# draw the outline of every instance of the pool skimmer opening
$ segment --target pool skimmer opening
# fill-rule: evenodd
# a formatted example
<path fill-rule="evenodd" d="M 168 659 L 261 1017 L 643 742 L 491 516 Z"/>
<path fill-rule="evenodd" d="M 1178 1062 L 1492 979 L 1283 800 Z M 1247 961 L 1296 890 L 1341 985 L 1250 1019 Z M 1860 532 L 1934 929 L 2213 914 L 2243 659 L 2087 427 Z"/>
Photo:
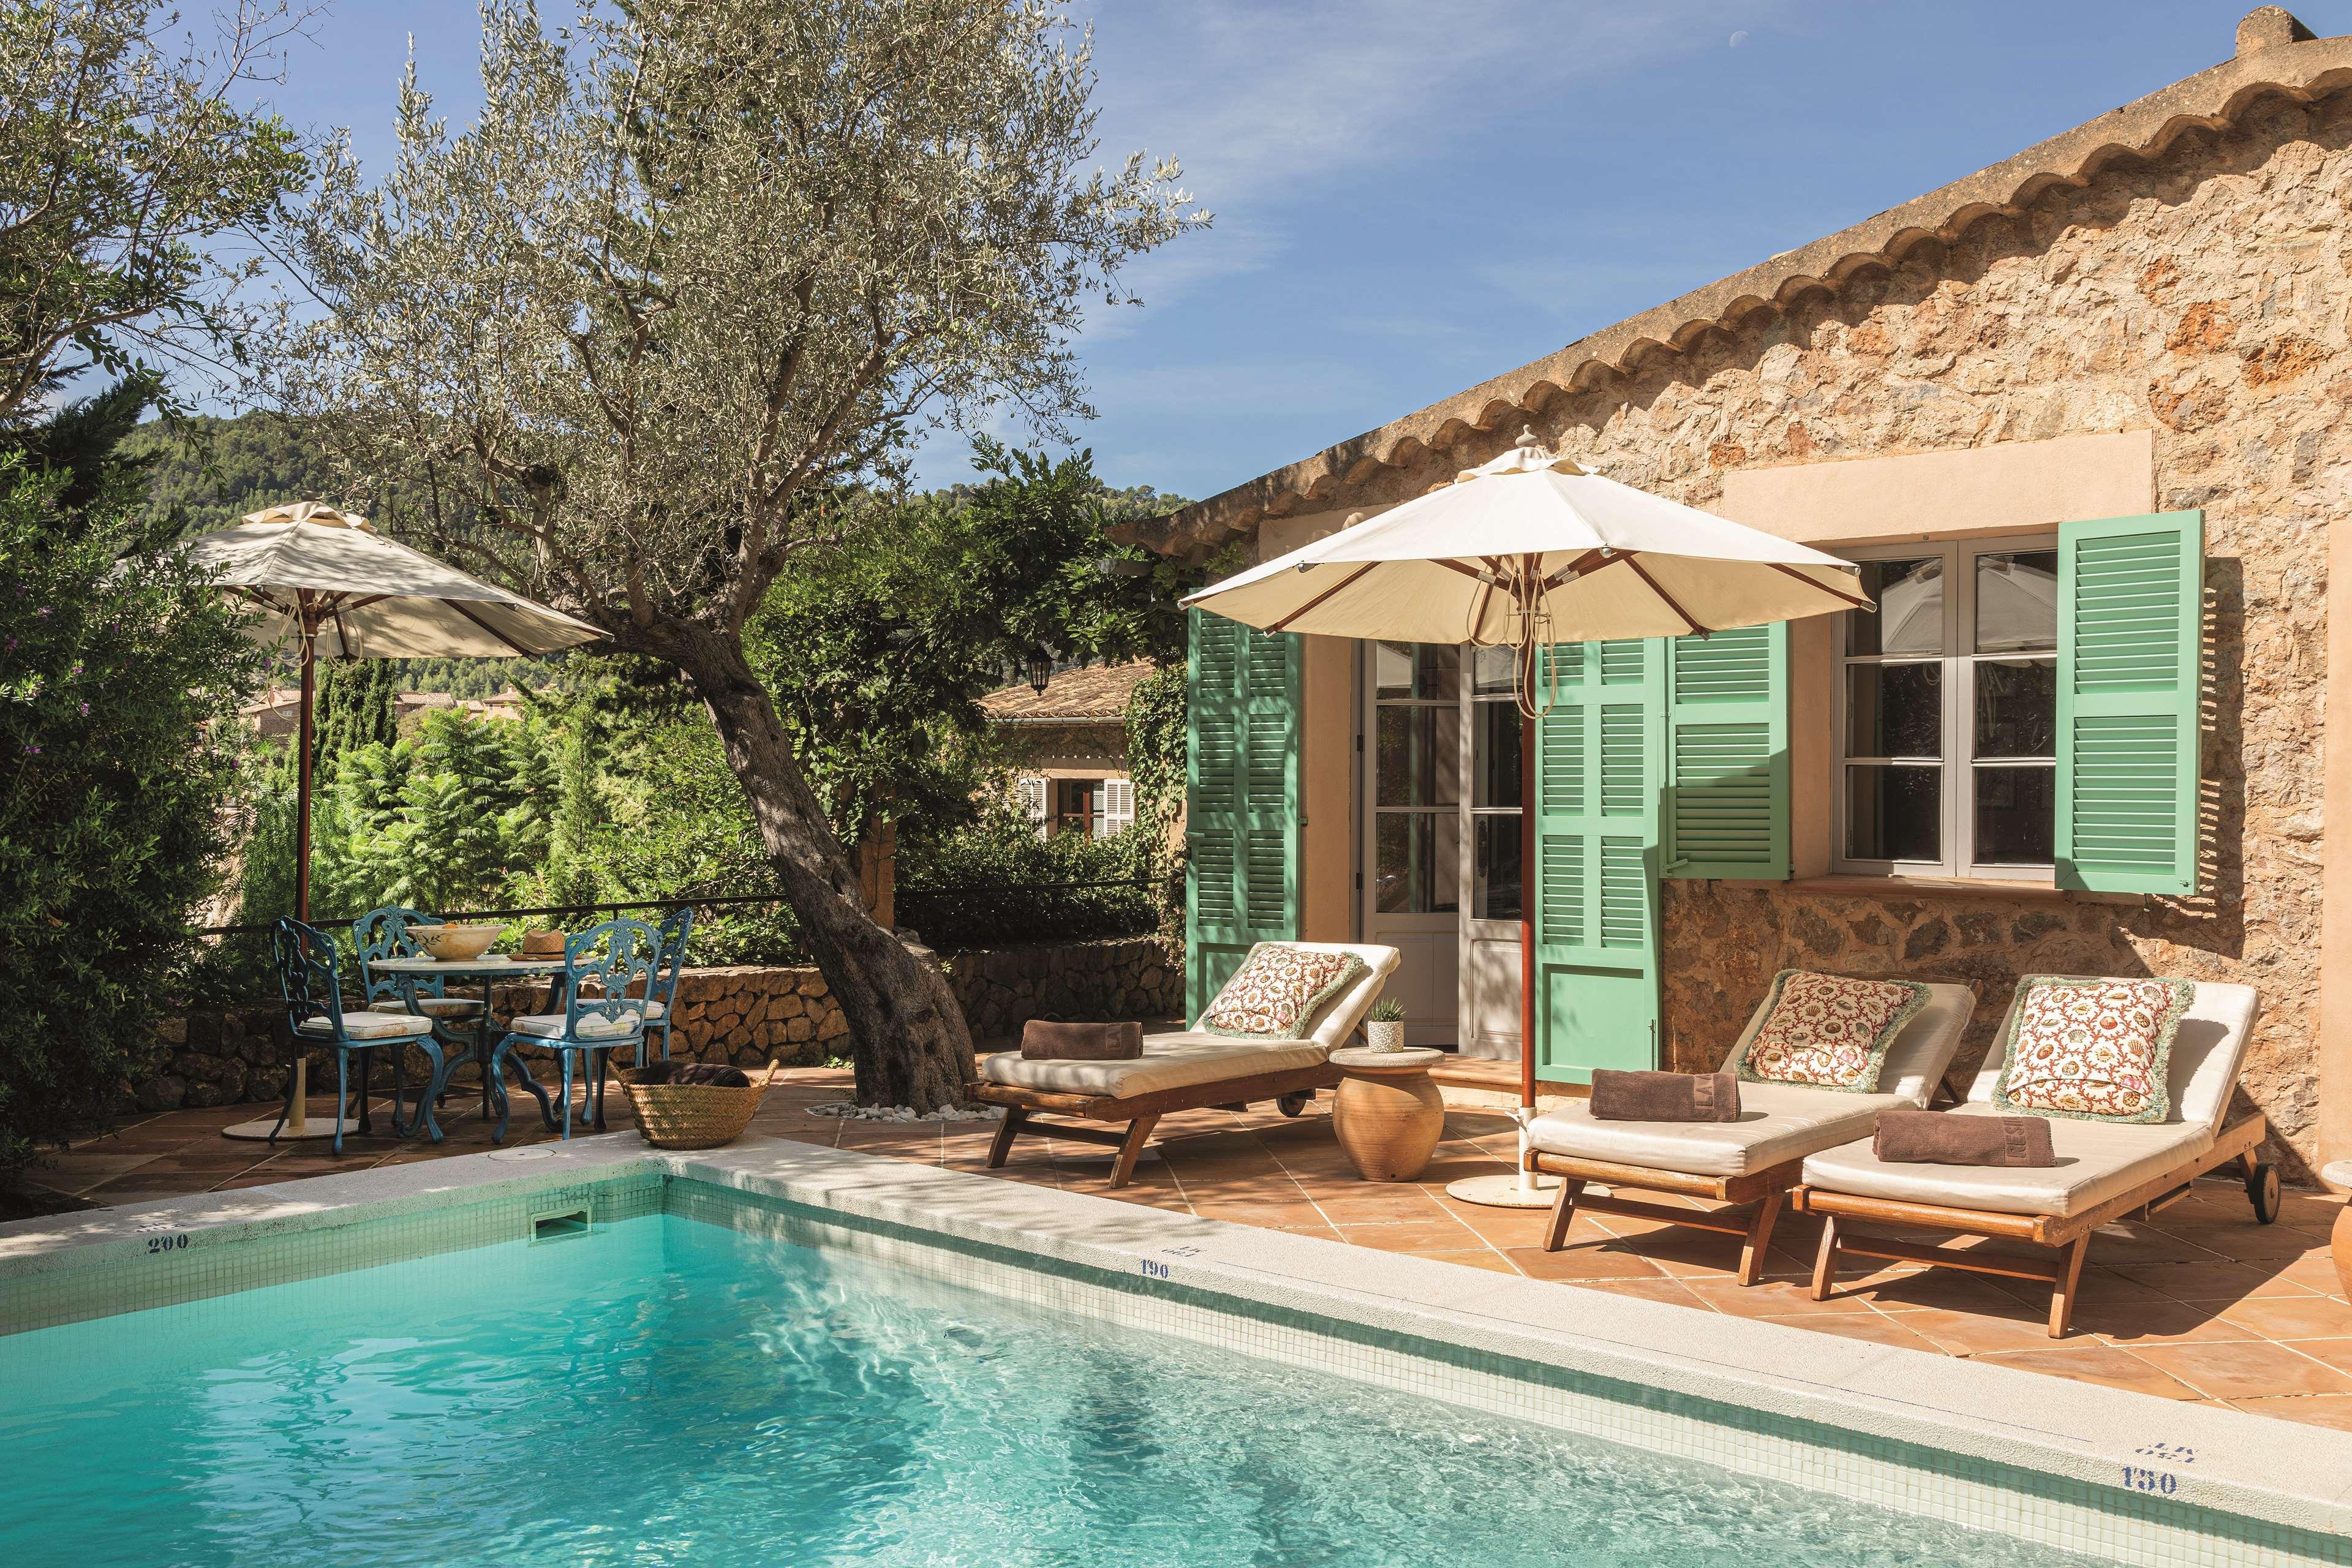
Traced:
<path fill-rule="evenodd" d="M 531 1241 L 533 1245 L 588 1235 L 592 1224 L 590 1209 L 583 1205 L 531 1215 Z"/>

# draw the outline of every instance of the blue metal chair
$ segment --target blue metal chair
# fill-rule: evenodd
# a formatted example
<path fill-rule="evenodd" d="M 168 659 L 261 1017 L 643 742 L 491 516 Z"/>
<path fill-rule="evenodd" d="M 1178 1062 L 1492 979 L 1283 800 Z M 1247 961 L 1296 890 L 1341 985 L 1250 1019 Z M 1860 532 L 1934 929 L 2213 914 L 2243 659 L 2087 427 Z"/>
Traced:
<path fill-rule="evenodd" d="M 436 1143 L 443 1137 L 433 1114 L 433 1097 L 446 1071 L 446 1058 L 434 1035 L 433 1020 L 404 1013 L 344 1012 L 339 972 L 339 954 L 333 939 L 312 926 L 287 918 L 279 920 L 274 937 L 274 954 L 292 1043 L 297 1050 L 323 1046 L 336 1054 L 338 1094 L 332 1151 L 340 1154 L 343 1140 L 342 1124 L 350 1107 L 352 1055 L 359 1055 L 360 1131 L 368 1132 L 372 1126 L 368 1096 L 373 1050 L 379 1046 L 392 1047 L 394 1058 L 393 1130 L 397 1138 L 410 1135 L 418 1121 Z M 432 1071 L 419 1089 L 416 1113 L 404 1121 L 402 1112 L 407 1046 L 423 1048 L 432 1064 Z M 294 1076 L 289 1070 L 286 1101 L 269 1141 L 273 1143 L 293 1110 Z"/>
<path fill-rule="evenodd" d="M 445 924 L 444 917 L 400 906 L 383 906 L 353 920 L 352 927 L 362 977 L 362 995 L 369 1012 L 428 1017 L 436 1023 L 436 1037 L 453 1050 L 471 1055 L 483 1048 L 484 1008 L 479 998 L 448 997 L 443 977 L 375 973 L 372 965 L 382 959 L 424 957 L 425 952 L 412 933 L 415 927 Z M 445 1081 L 436 1099 L 446 1099 L 448 1089 Z"/>
<path fill-rule="evenodd" d="M 661 945 L 660 963 L 649 986 L 646 1035 L 640 1038 L 635 1065 L 646 1065 L 646 1042 L 655 1030 L 660 1031 L 660 1058 L 666 1062 L 671 1058 L 671 1038 L 677 992 L 685 963 L 687 947 L 694 921 L 694 908 L 689 904 L 676 906 L 665 914 L 657 928 Z"/>
<path fill-rule="evenodd" d="M 492 1141 L 503 1143 L 511 1105 L 502 1089 L 509 1056 L 520 1047 L 541 1047 L 556 1052 L 562 1071 L 562 1136 L 568 1141 L 572 1119 L 571 1093 L 575 1075 L 575 1056 L 581 1058 L 591 1093 L 593 1127 L 603 1131 L 604 1054 L 618 1047 L 635 1045 L 642 1052 L 651 981 L 658 968 L 662 951 L 659 931 L 646 922 L 621 916 L 568 938 L 562 980 L 564 1012 L 516 1016 L 491 1056 L 490 1079 L 499 1089 L 499 1119 Z M 515 1062 L 527 1082 L 538 1087 L 519 1057 Z M 543 1106 L 541 1115 L 551 1131 L 559 1125 Z"/>

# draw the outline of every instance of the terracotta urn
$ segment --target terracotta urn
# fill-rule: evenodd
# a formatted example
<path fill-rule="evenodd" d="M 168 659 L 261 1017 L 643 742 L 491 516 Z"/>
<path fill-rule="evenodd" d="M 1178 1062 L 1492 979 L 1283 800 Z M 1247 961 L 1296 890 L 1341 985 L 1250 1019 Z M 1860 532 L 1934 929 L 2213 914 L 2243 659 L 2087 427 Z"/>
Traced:
<path fill-rule="evenodd" d="M 2340 1289 L 2347 1298 L 2352 1298 L 2352 1199 L 2348 1199 L 2339 1211 L 2331 1233 L 2331 1253 Z M 2332 1187 L 2352 1187 L 2352 1161 L 2339 1161 L 2327 1165 L 2321 1173 L 2322 1180 Z"/>
<path fill-rule="evenodd" d="M 1333 1051 L 1329 1060 L 1346 1074 L 1334 1098 L 1333 1121 L 1336 1138 L 1360 1177 L 1374 1182 L 1411 1181 L 1423 1172 L 1444 1133 L 1444 1104 L 1427 1070 L 1445 1054 L 1428 1047 L 1384 1050 L 1358 1047 Z"/>

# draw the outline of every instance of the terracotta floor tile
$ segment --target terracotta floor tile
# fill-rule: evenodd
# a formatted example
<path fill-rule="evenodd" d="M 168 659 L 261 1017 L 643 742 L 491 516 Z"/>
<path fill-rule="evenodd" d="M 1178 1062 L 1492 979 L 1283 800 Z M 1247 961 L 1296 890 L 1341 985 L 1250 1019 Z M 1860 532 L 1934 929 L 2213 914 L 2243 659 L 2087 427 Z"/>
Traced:
<path fill-rule="evenodd" d="M 1333 1229 L 1330 1222 L 1319 1208 L 1302 1198 L 1286 1200 L 1250 1200 L 1241 1197 L 1207 1199 L 1195 1196 L 1191 1199 L 1192 1209 L 1202 1217 L 1234 1223 L 1280 1228 Z"/>
<path fill-rule="evenodd" d="M 2086 1303 L 2078 1308 L 2073 1320 L 2075 1329 L 2126 1349 L 2153 1344 L 2242 1341 L 2265 1337 L 2221 1315 L 2227 1303 L 2182 1303 L 2166 1299 L 2149 1302 Z"/>
<path fill-rule="evenodd" d="M 1337 1226 L 1344 1238 L 1351 1243 L 1386 1251 L 1469 1250 L 1485 1246 L 1475 1233 L 1449 1215 L 1434 1219 L 1417 1219 L 1388 1224 L 1356 1224 L 1342 1221 Z"/>
<path fill-rule="evenodd" d="M 1336 1242 L 1342 1240 L 1339 1234 L 1335 1228 L 1326 1225 L 1304 1225 L 1263 1227 L 1279 1231 L 1283 1234 L 1303 1236 Z"/>
<path fill-rule="evenodd" d="M 1343 1185 L 1326 1184 L 1304 1184 L 1308 1196 L 1332 1223 L 1339 1225 L 1391 1223 L 1446 1214 L 1436 1201 L 1412 1184 L 1359 1183 Z"/>
<path fill-rule="evenodd" d="M 2221 1316 L 2273 1340 L 2352 1340 L 2352 1305 L 2326 1297 L 2308 1297 L 2252 1300 L 2225 1306 Z"/>
<path fill-rule="evenodd" d="M 2180 1300 L 2233 1300 L 2315 1294 L 2309 1288 L 2282 1277 L 2280 1271 L 2245 1264 L 2217 1262 L 2126 1266 L 2117 1271 L 2127 1279 Z"/>
<path fill-rule="evenodd" d="M 1807 1288 L 1790 1280 L 1765 1280 L 1752 1287 L 1742 1287 L 1729 1279 L 1699 1279 L 1685 1278 L 1682 1280 L 1702 1301 L 1728 1315 L 1746 1317 L 1769 1316 L 1789 1318 L 1866 1314 L 1875 1311 L 1867 1301 L 1849 1297 L 1833 1297 L 1826 1301 L 1813 1301 Z"/>
<path fill-rule="evenodd" d="M 2232 1407 L 2247 1413 L 2352 1432 L 2352 1395 L 2320 1395 L 2302 1397 L 2242 1398 L 2230 1402 Z"/>
<path fill-rule="evenodd" d="M 1563 1289 L 1587 1290 L 1633 1297 L 1703 1311 L 1713 1311 L 1712 1308 L 1696 1296 L 1681 1281 L 1662 1278 L 1596 1279 L 1562 1283 Z"/>
<path fill-rule="evenodd" d="M 2058 1346 L 2040 1351 L 1988 1352 L 1976 1359 L 1988 1363 L 2173 1399 L 2192 1400 L 2199 1396 L 2192 1389 L 2129 1351 L 2096 1343 Z"/>
<path fill-rule="evenodd" d="M 1479 1269 L 1507 1274 L 1517 1274 L 1517 1269 L 1493 1248 L 1482 1247 L 1475 1250 L 1415 1249 L 1388 1249 L 1405 1251 L 1409 1255 Z"/>
<path fill-rule="evenodd" d="M 2206 1395 L 2233 1400 L 2292 1394 L 2352 1394 L 2352 1373 L 2276 1344 L 2262 1342 L 2232 1343 L 2146 1346 L 2134 1352 Z"/>
<path fill-rule="evenodd" d="M 1841 1290 L 1851 1290 L 1885 1312 L 1930 1307 L 1959 1311 L 2014 1314 L 2021 1300 L 2019 1294 L 2004 1288 L 2012 1281 L 1948 1269 L 1931 1269 L 1892 1278 L 1860 1289 L 1841 1282 Z M 2042 1300 L 2046 1301 L 2048 1288 L 2044 1286 Z"/>
<path fill-rule="evenodd" d="M 1880 1313 L 1799 1316 L 1766 1314 L 1759 1321 L 1933 1354 L 1942 1354 L 1936 1346 L 1894 1319 Z"/>
<path fill-rule="evenodd" d="M 1958 1312 L 1929 1308 L 1890 1314 L 1896 1321 L 1926 1337 L 1946 1352 L 1961 1356 L 2053 1348 L 2070 1342 L 2054 1340 L 2048 1335 L 2046 1318 L 2040 1314 L 2001 1314 Z M 2083 1335 L 2078 1327 L 2070 1338 Z"/>
<path fill-rule="evenodd" d="M 2352 1338 L 2329 1338 L 2326 1339 L 2304 1339 L 2289 1342 L 2289 1348 L 2326 1363 L 2348 1373 L 2352 1373 Z"/>
<path fill-rule="evenodd" d="M 1664 1278 L 1654 1265 L 1610 1243 L 1597 1246 L 1570 1247 L 1551 1254 L 1531 1247 L 1506 1248 L 1505 1255 L 1522 1273 L 1532 1279 L 1570 1281 Z"/>

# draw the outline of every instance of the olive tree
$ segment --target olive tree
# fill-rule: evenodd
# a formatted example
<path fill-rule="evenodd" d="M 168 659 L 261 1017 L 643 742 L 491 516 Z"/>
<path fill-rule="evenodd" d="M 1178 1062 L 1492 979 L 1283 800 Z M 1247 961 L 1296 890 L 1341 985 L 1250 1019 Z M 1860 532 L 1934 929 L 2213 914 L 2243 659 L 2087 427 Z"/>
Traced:
<path fill-rule="evenodd" d="M 299 142 L 277 117 L 243 109 L 235 100 L 278 68 L 276 47 L 302 19 L 282 6 L 248 1 L 212 17 L 215 40 L 205 47 L 176 33 L 181 16 L 151 0 L 9 0 L 0 6 L 0 426 L 23 424 L 58 382 L 95 364 L 121 374 L 139 366 L 207 364 L 236 351 L 234 298 L 260 258 L 235 257 L 223 241 L 267 226 L 281 197 L 299 184 L 304 164 Z"/>
<path fill-rule="evenodd" d="M 970 1035 L 942 976 L 866 916 L 854 872 L 742 648 L 744 626 L 796 552 L 826 547 L 859 487 L 895 477 L 923 430 L 1004 405 L 1051 437 L 1087 412 L 1071 343 L 1090 301 L 1119 304 L 1124 264 L 1202 222 L 1167 162 L 1097 166 L 1087 41 L 1034 0 L 644 0 L 587 7 L 553 30 L 527 5 L 494 0 L 484 8 L 483 110 L 461 132 L 437 119 L 412 68 L 401 94 L 394 163 L 372 184 L 341 148 L 329 151 L 286 258 L 315 303 L 289 299 L 272 362 L 276 401 L 312 419 L 363 492 L 419 496 L 414 526 L 430 548 L 593 621 L 623 650 L 668 661 L 708 706 L 786 896 L 852 1031 L 861 1100 L 930 1109 L 955 1099 L 971 1068 Z"/>

